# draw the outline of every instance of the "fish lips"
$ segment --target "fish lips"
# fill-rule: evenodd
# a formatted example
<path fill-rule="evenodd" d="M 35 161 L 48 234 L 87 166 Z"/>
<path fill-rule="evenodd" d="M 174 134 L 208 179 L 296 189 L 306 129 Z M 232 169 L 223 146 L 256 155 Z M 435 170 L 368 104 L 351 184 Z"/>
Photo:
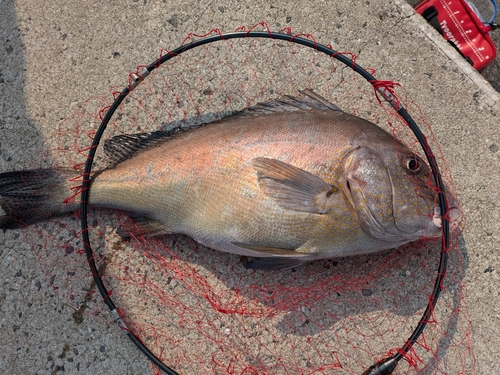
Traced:
<path fill-rule="evenodd" d="M 445 216 L 449 223 L 450 227 L 449 226 L 451 232 L 458 228 L 462 218 L 462 213 L 460 209 L 456 203 L 452 204 L 454 205 L 448 206 L 448 210 Z M 442 223 L 441 206 L 435 206 L 433 215 L 432 220 L 432 224 L 437 228 L 442 229 Z"/>

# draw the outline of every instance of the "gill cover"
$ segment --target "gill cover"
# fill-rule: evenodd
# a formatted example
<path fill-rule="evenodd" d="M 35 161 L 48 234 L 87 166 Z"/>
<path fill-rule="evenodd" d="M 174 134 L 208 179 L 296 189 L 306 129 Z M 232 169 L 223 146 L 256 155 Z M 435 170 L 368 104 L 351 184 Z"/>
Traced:
<path fill-rule="evenodd" d="M 362 147 L 358 147 L 349 153 L 345 160 L 345 180 L 343 187 L 345 193 L 356 212 L 359 220 L 360 225 L 365 232 L 374 238 L 381 240 L 401 242 L 401 235 L 395 226 L 393 208 L 393 193 L 391 177 L 381 158 L 370 150 Z"/>

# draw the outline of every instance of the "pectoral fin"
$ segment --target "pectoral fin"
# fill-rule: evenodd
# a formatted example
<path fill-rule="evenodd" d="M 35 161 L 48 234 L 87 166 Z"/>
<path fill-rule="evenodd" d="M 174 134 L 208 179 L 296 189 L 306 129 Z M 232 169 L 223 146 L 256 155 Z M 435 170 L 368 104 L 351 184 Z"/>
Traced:
<path fill-rule="evenodd" d="M 272 198 L 283 208 L 304 212 L 319 214 L 325 214 L 328 210 L 328 203 L 332 195 L 338 191 L 335 187 L 331 186 L 320 178 L 308 172 L 284 162 L 272 158 L 259 157 L 252 160 L 253 166 L 257 173 L 259 183 L 262 190 L 265 194 Z"/>

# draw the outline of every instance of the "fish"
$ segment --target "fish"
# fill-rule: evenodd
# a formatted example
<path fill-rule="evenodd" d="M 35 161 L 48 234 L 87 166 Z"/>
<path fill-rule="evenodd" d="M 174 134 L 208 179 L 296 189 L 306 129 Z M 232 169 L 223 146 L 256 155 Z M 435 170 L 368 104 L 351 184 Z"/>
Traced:
<path fill-rule="evenodd" d="M 314 260 L 368 254 L 395 248 L 414 241 L 442 236 L 441 221 L 437 192 L 431 170 L 424 160 L 389 133 L 371 122 L 345 112 L 311 89 L 305 89 L 296 96 L 285 96 L 256 105 L 219 120 L 191 129 L 117 135 L 104 142 L 104 149 L 110 166 L 90 175 L 89 206 L 126 211 L 134 222 L 131 228 L 116 228 L 121 237 L 186 234 L 208 248 L 252 258 L 244 266 L 259 270 L 286 270 Z M 0 174 L 0 229 L 18 228 L 79 209 L 78 199 L 67 199 L 79 172 L 69 169 L 34 169 Z M 446 190 L 450 222 L 456 227 L 462 217 L 457 199 Z"/>

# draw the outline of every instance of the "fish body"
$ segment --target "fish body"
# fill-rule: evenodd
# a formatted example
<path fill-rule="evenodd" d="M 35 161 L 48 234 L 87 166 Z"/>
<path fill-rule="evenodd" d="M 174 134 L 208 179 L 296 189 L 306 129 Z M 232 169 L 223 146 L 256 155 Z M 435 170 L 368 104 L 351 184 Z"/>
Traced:
<path fill-rule="evenodd" d="M 106 143 L 105 149 L 112 166 L 92 176 L 89 198 L 90 205 L 128 211 L 137 222 L 136 234 L 157 235 L 182 232 L 208 247 L 231 253 L 262 258 L 249 264 L 249 268 L 286 269 L 312 260 L 370 253 L 392 248 L 426 237 L 441 236 L 440 221 L 436 213 L 437 199 L 429 168 L 424 161 L 382 129 L 363 119 L 348 114 L 308 89 L 298 98 L 287 97 L 261 104 L 232 116 L 189 131 L 169 133 L 163 132 L 117 136 Z M 2 179 L 0 174 L 0 204 L 5 211 L 11 211 L 2 189 Z M 456 201 L 450 196 L 452 218 L 455 222 L 460 217 Z M 51 195 L 60 200 L 64 188 L 52 190 Z M 66 186 L 68 178 L 63 175 L 61 186 Z"/>

